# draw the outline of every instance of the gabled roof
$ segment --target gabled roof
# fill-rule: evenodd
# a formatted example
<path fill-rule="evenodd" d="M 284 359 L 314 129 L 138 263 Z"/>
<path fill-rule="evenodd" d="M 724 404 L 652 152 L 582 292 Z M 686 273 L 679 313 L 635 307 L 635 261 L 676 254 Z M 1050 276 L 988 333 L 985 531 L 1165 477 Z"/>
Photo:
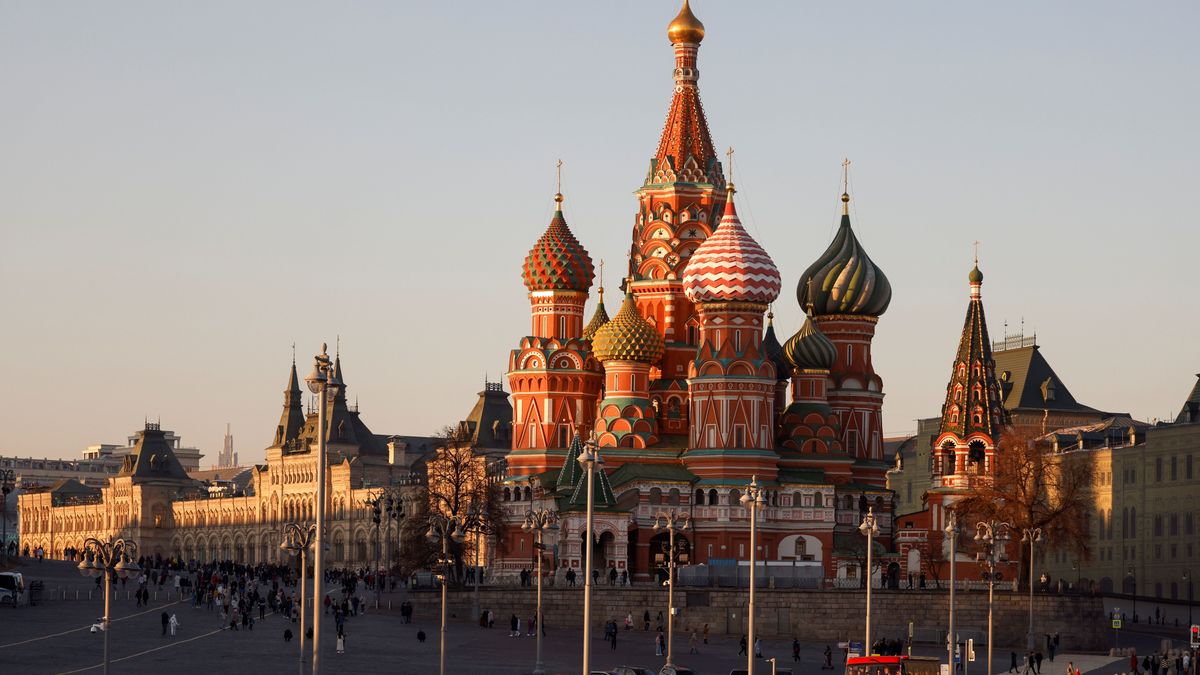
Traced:
<path fill-rule="evenodd" d="M 1101 412 L 1077 402 L 1065 385 L 1041 353 L 1039 345 L 1028 343 L 1022 347 L 993 352 L 997 377 L 1000 383 L 1002 400 L 1005 408 L 1010 411 L 1025 409 L 1061 411 Z"/>

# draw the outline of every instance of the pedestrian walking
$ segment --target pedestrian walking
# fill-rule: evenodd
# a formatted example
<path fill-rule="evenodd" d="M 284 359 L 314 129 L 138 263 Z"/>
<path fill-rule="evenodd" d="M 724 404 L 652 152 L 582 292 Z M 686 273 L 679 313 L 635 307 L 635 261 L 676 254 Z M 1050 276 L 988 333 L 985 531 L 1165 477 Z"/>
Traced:
<path fill-rule="evenodd" d="M 689 654 L 699 654 L 698 647 L 698 638 L 697 634 L 694 629 L 689 636 Z"/>
<path fill-rule="evenodd" d="M 518 617 L 513 613 L 510 618 L 510 632 L 509 637 L 519 637 L 519 621 Z"/>
<path fill-rule="evenodd" d="M 615 628 L 615 623 L 610 633 L 611 644 L 610 642 L 610 650 L 615 651 L 617 647 L 617 634 L 618 632 Z"/>
<path fill-rule="evenodd" d="M 702 634 L 703 643 L 707 645 L 709 642 L 709 635 L 710 629 L 708 623 L 704 623 Z"/>
<path fill-rule="evenodd" d="M 283 634 L 283 638 L 285 641 L 285 643 L 289 643 L 293 637 L 293 633 L 290 628 L 286 628 Z"/>
<path fill-rule="evenodd" d="M 338 632 L 336 640 L 336 654 L 344 654 L 345 648 L 345 639 L 344 632 Z"/>
<path fill-rule="evenodd" d="M 424 631 L 419 629 L 417 633 L 417 638 L 419 643 L 424 643 L 426 639 L 426 635 Z"/>
<path fill-rule="evenodd" d="M 745 634 L 743 634 L 739 642 L 739 650 L 738 655 L 747 655 L 747 649 L 748 645 L 747 638 Z"/>
<path fill-rule="evenodd" d="M 793 661 L 796 663 L 800 663 L 800 651 L 801 647 L 798 638 L 794 638 L 792 646 Z"/>
<path fill-rule="evenodd" d="M 162 630 L 162 634 L 164 637 L 167 633 L 170 621 L 170 615 L 164 610 L 161 615 Z"/>
<path fill-rule="evenodd" d="M 823 653 L 824 657 L 824 665 L 822 666 L 822 670 L 826 669 L 833 670 L 832 657 L 832 650 L 830 646 L 831 645 L 827 645 Z"/>
<path fill-rule="evenodd" d="M 761 643 L 761 637 L 756 637 L 754 644 L 754 654 L 756 658 L 762 658 Z"/>
<path fill-rule="evenodd" d="M 1042 662 L 1044 657 L 1040 650 L 1035 652 L 1035 675 L 1041 675 L 1040 670 Z"/>
<path fill-rule="evenodd" d="M 655 641 L 656 649 L 656 656 L 663 656 L 665 649 L 665 640 L 662 631 L 658 631 L 656 635 Z"/>
<path fill-rule="evenodd" d="M 1010 652 L 1011 658 L 1009 673 L 1014 673 L 1018 672 L 1017 655 L 1015 651 Z"/>
<path fill-rule="evenodd" d="M 644 625 L 643 631 L 644 630 L 648 631 L 650 628 L 650 614 L 648 608 L 644 613 L 643 617 Z"/>
<path fill-rule="evenodd" d="M 631 613 L 627 613 L 624 622 L 624 629 L 627 631 L 632 629 L 633 622 Z"/>
<path fill-rule="evenodd" d="M 179 626 L 179 622 L 175 614 L 171 614 L 168 623 L 170 636 L 175 637 Z"/>

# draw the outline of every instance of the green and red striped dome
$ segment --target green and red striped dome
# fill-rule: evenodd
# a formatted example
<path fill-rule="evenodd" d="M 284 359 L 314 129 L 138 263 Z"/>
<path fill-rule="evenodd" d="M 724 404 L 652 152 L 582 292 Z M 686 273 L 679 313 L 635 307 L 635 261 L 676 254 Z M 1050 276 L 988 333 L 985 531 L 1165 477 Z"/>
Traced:
<path fill-rule="evenodd" d="M 531 249 L 524 262 L 523 269 L 523 282 L 530 292 L 540 291 L 562 290 L 586 292 L 591 286 L 594 276 L 594 267 L 589 254 L 569 229 L 561 210 L 561 195 L 556 195 L 556 200 L 559 204 L 548 228 Z"/>

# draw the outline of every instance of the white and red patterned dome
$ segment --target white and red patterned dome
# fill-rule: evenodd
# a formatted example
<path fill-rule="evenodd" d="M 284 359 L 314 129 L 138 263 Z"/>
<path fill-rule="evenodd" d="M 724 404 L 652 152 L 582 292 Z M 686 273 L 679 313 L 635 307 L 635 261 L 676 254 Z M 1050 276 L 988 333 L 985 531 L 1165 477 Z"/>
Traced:
<path fill-rule="evenodd" d="M 732 185 L 730 185 L 724 214 L 717 228 L 692 255 L 684 271 L 683 288 L 685 295 L 694 303 L 719 302 L 751 302 L 769 304 L 778 297 L 781 287 L 780 273 L 768 254 L 741 225 L 734 205 Z"/>

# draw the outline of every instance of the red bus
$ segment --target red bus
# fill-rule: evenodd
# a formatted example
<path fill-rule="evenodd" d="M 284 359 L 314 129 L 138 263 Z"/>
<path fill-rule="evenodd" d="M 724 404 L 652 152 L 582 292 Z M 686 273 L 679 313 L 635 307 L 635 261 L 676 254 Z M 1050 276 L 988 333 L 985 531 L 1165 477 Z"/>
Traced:
<path fill-rule="evenodd" d="M 940 660 L 935 657 L 882 656 L 852 657 L 846 661 L 846 675 L 940 675 Z"/>

